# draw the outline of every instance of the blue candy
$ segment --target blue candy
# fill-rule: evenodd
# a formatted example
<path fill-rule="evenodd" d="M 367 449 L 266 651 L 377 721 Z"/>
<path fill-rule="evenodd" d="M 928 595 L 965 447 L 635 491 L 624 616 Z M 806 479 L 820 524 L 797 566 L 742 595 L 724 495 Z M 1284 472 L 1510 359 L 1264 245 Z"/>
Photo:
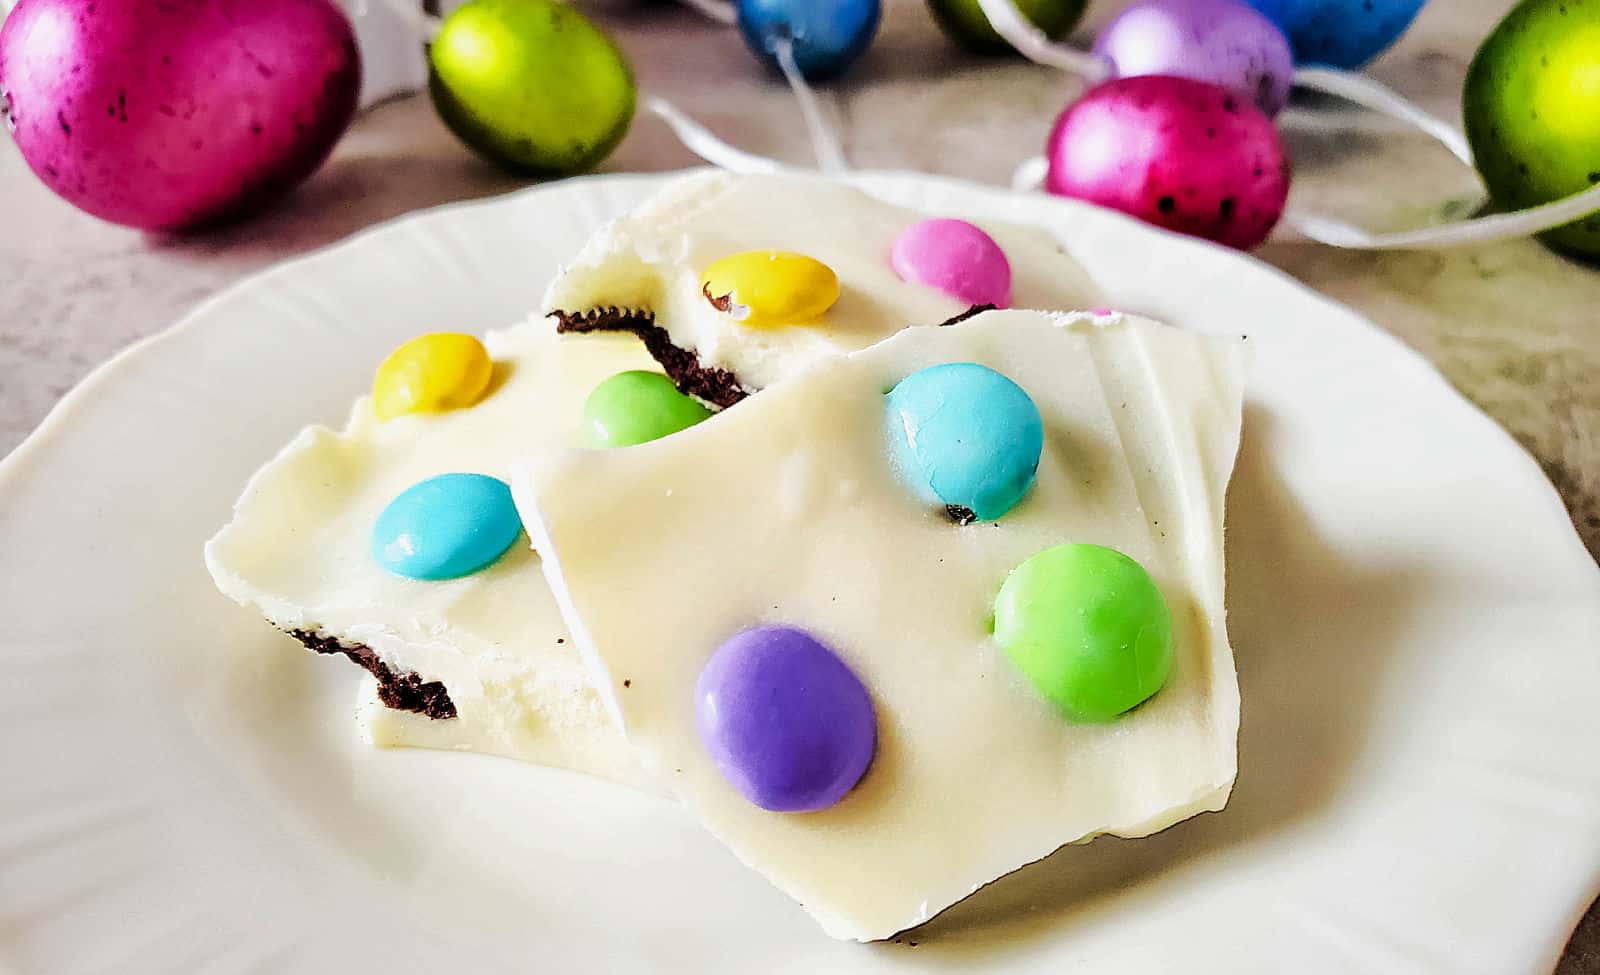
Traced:
<path fill-rule="evenodd" d="M 792 41 L 796 64 L 805 79 L 816 81 L 839 76 L 865 50 L 876 32 L 881 13 L 880 0 L 737 0 L 738 26 L 749 49 L 769 66 L 776 68 L 775 41 L 785 36 Z"/>
<path fill-rule="evenodd" d="M 1246 0 L 1256 9 L 1276 24 L 1289 38 L 1297 64 L 1353 69 L 1364 65 L 1390 46 L 1411 24 L 1426 0 Z"/>
<path fill-rule="evenodd" d="M 990 520 L 1004 515 L 1022 498 L 1034 480 L 1043 446 L 1042 418 L 1035 404 L 1025 391 L 1006 376 L 977 363 L 952 363 L 927 367 L 905 378 L 887 394 L 888 434 L 894 462 L 901 475 L 922 498 L 948 506 L 953 517 Z"/>
<path fill-rule="evenodd" d="M 508 484 L 498 479 L 480 474 L 450 473 L 424 480 L 407 489 L 390 502 L 374 523 L 370 543 L 370 554 L 381 566 L 398 575 L 419 580 L 444 580 L 469 575 L 494 563 L 516 540 L 522 528 Z"/>

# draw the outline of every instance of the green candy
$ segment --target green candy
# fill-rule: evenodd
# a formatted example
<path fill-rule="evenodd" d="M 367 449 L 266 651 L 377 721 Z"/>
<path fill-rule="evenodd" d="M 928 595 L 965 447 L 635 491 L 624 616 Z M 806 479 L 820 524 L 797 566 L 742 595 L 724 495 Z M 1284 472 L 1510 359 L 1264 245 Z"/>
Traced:
<path fill-rule="evenodd" d="M 1504 209 L 1522 209 L 1562 198 L 1600 183 L 1600 0 L 1524 0 L 1496 28 L 1479 49 L 1469 69 L 1463 96 L 1463 113 L 1477 168 L 1496 203 Z M 1591 259 L 1600 258 L 1600 215 L 1599 211 L 1541 235 L 1554 248 Z"/>
<path fill-rule="evenodd" d="M 608 448 L 632 446 L 665 437 L 694 425 L 711 416 L 711 411 L 697 401 L 677 390 L 667 376 L 655 372 L 636 370 L 616 374 L 599 384 L 585 400 L 583 415 L 587 442 L 591 447 Z"/>
<path fill-rule="evenodd" d="M 972 52 L 982 54 L 1005 54 L 1014 50 L 993 28 L 976 0 L 928 0 L 929 7 L 942 31 L 955 43 Z M 1017 6 L 1023 15 L 1050 39 L 1059 39 L 1071 31 L 1084 13 L 1088 0 L 1017 0 Z"/>
<path fill-rule="evenodd" d="M 430 91 L 441 118 L 471 149 L 517 173 L 559 175 L 589 169 L 608 156 L 625 135 L 635 109 L 636 85 L 629 65 L 613 42 L 572 7 L 554 0 L 470 0 L 447 17 L 430 49 Z"/>
<path fill-rule="evenodd" d="M 1089 544 L 1065 544 L 1041 551 L 1012 570 L 995 601 L 995 636 L 1000 646 L 1046 697 L 1071 719 L 1090 722 L 1108 721 L 1148 699 L 1162 687 L 1170 672 L 1173 655 L 1172 617 L 1161 591 L 1139 563 L 1116 550 Z"/>

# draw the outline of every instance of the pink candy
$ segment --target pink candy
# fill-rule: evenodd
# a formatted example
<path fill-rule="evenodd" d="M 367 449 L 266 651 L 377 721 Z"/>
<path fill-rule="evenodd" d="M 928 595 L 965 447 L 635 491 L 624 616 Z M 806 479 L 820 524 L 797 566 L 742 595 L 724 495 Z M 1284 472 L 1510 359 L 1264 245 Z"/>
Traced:
<path fill-rule="evenodd" d="M 1290 183 L 1290 166 L 1272 122 L 1248 100 L 1217 86 L 1176 76 L 1143 76 L 1117 79 L 1096 86 L 1061 114 L 1047 144 L 1047 190 L 1122 211 L 1159 226 L 1248 250 L 1265 240 L 1282 213 Z"/>
<path fill-rule="evenodd" d="M 1011 269 L 1003 250 L 987 233 L 972 224 L 958 219 L 934 218 L 921 221 L 907 228 L 895 241 L 890 258 L 893 269 L 904 280 L 929 286 L 967 305 L 993 305 L 999 308 L 1009 307 L 1011 302 Z"/>

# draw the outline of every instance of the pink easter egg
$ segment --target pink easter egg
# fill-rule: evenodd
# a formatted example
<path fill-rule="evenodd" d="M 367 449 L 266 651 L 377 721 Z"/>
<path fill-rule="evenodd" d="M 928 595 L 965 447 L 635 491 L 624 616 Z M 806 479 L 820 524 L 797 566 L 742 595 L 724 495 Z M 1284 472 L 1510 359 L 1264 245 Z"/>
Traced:
<path fill-rule="evenodd" d="M 330 0 L 19 0 L 0 31 L 0 81 L 16 143 L 30 167 L 53 191 L 79 208 L 108 221 L 151 230 L 180 230 L 239 216 L 280 196 L 318 168 L 354 114 L 362 75 L 351 23 Z"/>
<path fill-rule="evenodd" d="M 1290 183 L 1290 166 L 1272 122 L 1251 103 L 1215 85 L 1174 76 L 1141 76 L 1110 80 L 1091 89 L 1059 116 L 1047 144 L 1048 174 L 1045 187 L 1052 193 L 1081 199 L 1128 213 L 1155 225 L 1247 250 L 1263 242 L 1282 214 Z"/>
<path fill-rule="evenodd" d="M 899 235 L 892 247 L 890 258 L 892 269 L 904 280 L 928 286 L 969 305 L 992 305 L 998 308 L 1010 307 L 1011 300 L 1011 268 L 1003 249 L 983 230 L 966 221 L 948 218 L 931 218 L 914 223 Z"/>

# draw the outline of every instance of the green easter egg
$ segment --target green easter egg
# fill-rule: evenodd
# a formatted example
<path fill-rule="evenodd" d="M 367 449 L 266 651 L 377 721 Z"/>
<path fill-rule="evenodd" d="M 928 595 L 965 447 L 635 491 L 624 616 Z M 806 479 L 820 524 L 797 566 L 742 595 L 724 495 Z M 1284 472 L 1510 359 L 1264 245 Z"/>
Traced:
<path fill-rule="evenodd" d="M 554 0 L 470 0 L 447 17 L 430 49 L 430 91 L 441 118 L 471 149 L 513 171 L 541 175 L 559 175 L 585 170 L 602 161 L 624 137 L 635 109 L 636 85 L 629 65 L 610 39 L 572 7 Z"/>
<path fill-rule="evenodd" d="M 665 437 L 698 423 L 712 415 L 704 405 L 677 390 L 667 375 L 648 371 L 635 370 L 615 374 L 596 386 L 584 403 L 583 412 L 587 443 L 592 447 L 609 448 L 632 446 Z"/>
<path fill-rule="evenodd" d="M 1109 721 L 1153 696 L 1167 680 L 1173 660 L 1173 629 L 1170 611 L 1159 588 L 1138 562 L 1116 550 L 1089 544 L 1066 544 L 1044 550 L 1024 561 L 1009 574 L 995 601 L 994 635 L 1000 646 L 1032 683 L 1070 719 L 1092 722 Z"/>
<path fill-rule="evenodd" d="M 1011 52 L 1012 48 L 993 28 L 976 0 L 928 0 L 929 6 L 939 26 L 950 39 L 967 50 L 982 54 L 1002 54 Z M 1061 39 L 1074 28 L 1085 11 L 1087 0 L 1015 0 L 1024 16 L 1051 39 Z"/>
<path fill-rule="evenodd" d="M 1524 0 L 1496 28 L 1479 49 L 1469 69 L 1462 101 L 1466 131 L 1479 172 L 1494 199 L 1503 209 L 1520 209 L 1547 203 L 1600 183 L 1600 0 Z M 1600 258 L 1600 210 L 1542 235 L 1556 249 L 1593 259 Z"/>

